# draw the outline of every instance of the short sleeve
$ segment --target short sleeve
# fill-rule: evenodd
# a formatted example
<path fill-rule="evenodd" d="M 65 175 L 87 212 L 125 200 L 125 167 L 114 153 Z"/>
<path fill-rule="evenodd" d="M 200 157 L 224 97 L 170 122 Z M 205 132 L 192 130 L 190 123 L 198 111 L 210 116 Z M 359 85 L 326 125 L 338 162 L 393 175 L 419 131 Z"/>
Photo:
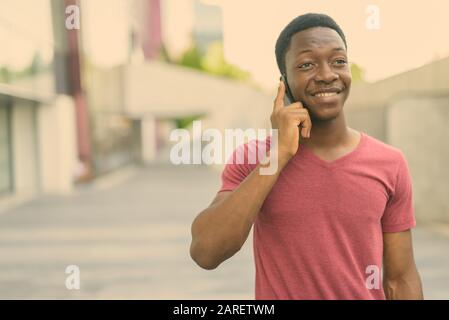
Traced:
<path fill-rule="evenodd" d="M 225 191 L 232 191 L 237 188 L 240 184 L 252 171 L 258 165 L 258 154 L 261 141 L 253 140 L 244 144 L 243 144 L 236 148 L 229 158 L 221 175 L 221 187 L 218 192 Z M 265 147 L 266 151 L 269 147 L 269 140 L 267 139 Z"/>
<path fill-rule="evenodd" d="M 381 221 L 383 232 L 399 232 L 408 230 L 416 226 L 413 204 L 412 185 L 412 181 L 407 162 L 401 151 L 400 155 L 398 167 L 396 175 L 396 181 L 393 192 L 392 192 L 388 201 Z"/>

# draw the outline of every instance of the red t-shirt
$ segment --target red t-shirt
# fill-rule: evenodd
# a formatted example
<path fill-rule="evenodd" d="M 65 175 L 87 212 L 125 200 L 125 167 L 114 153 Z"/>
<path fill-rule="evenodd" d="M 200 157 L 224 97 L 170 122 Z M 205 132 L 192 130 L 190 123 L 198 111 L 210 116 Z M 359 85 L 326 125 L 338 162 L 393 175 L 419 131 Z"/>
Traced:
<path fill-rule="evenodd" d="M 381 281 L 374 277 L 374 269 L 382 270 L 383 232 L 397 232 L 407 230 L 416 226 L 412 201 L 412 184 L 407 162 L 401 151 L 361 132 L 361 140 L 354 150 L 332 162 L 324 161 L 306 148 L 302 146 L 281 172 L 277 181 L 268 195 L 255 221 L 253 229 L 253 243 L 256 278 L 255 299 L 385 299 Z M 222 174 L 222 186 L 220 191 L 233 191 L 258 164 L 242 164 L 227 164 Z M 237 147 L 233 154 L 244 151 L 246 158 L 255 141 Z"/>

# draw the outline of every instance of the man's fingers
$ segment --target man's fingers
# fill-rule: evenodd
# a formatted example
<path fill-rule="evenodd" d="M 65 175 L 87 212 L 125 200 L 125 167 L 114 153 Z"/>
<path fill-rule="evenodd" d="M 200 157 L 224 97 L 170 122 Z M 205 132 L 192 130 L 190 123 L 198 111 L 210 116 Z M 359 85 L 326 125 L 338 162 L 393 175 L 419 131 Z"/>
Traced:
<path fill-rule="evenodd" d="M 277 95 L 274 101 L 274 105 L 273 109 L 275 110 L 284 107 L 284 106 L 285 86 L 283 82 L 284 81 L 280 81 L 277 93 Z"/>
<path fill-rule="evenodd" d="M 300 127 L 301 131 L 301 135 L 305 138 L 310 136 L 311 129 L 312 127 L 312 123 L 309 115 L 306 109 L 292 109 L 288 111 L 294 118 L 298 123 Z"/>
<path fill-rule="evenodd" d="M 292 103 L 293 104 L 287 106 L 286 108 L 295 110 L 296 109 L 305 109 L 302 103 L 300 102 L 296 102 Z"/>
<path fill-rule="evenodd" d="M 312 128 L 312 123 L 310 118 L 308 114 L 307 117 L 301 124 L 301 128 L 302 127 L 301 131 L 303 135 L 303 136 L 308 138 L 310 137 L 310 133 Z"/>

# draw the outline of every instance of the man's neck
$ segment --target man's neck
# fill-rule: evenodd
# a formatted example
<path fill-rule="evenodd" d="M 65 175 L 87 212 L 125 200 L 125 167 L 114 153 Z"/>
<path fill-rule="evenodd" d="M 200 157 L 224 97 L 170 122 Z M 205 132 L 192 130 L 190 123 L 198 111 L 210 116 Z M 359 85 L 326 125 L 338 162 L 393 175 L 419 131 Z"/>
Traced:
<path fill-rule="evenodd" d="M 330 149 L 343 146 L 347 144 L 351 138 L 351 131 L 346 125 L 345 117 L 342 111 L 338 117 L 332 120 L 326 121 L 317 121 L 312 120 L 312 129 L 310 134 L 310 138 L 304 138 L 300 137 L 300 143 L 307 148 L 312 149 Z"/>

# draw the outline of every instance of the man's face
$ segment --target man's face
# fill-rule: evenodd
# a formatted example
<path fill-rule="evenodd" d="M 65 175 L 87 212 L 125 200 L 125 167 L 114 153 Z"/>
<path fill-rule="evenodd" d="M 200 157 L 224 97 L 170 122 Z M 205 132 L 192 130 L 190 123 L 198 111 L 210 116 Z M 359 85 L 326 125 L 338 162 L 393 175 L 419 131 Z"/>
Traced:
<path fill-rule="evenodd" d="M 319 27 L 315 27 L 297 33 L 292 37 L 289 49 L 287 50 L 285 59 L 287 80 L 295 99 L 303 103 L 308 110 L 312 120 L 325 121 L 333 119 L 339 115 L 348 96 L 351 84 L 351 74 L 344 42 L 336 31 L 329 28 Z"/>

